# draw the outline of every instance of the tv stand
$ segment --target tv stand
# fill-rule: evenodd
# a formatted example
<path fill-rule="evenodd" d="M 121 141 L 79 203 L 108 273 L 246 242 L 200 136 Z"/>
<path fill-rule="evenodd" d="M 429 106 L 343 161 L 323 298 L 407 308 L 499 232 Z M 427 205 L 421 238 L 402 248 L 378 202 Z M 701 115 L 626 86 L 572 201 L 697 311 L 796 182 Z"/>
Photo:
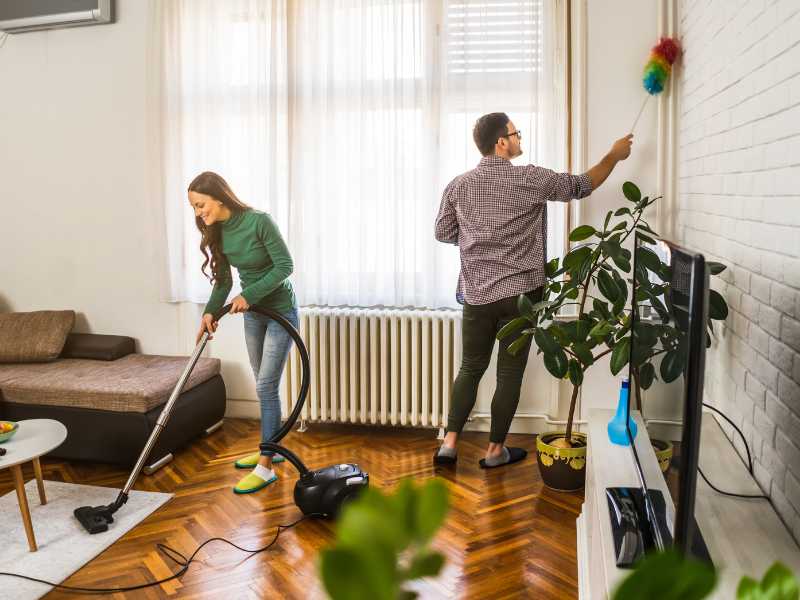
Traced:
<path fill-rule="evenodd" d="M 695 517 L 711 559 L 718 569 L 719 583 L 711 598 L 735 598 L 739 579 L 744 575 L 760 579 L 772 563 L 779 559 L 796 573 L 800 573 L 800 549 L 768 501 L 723 496 L 712 490 L 703 480 L 698 478 Z M 589 411 L 585 498 L 582 512 L 577 521 L 579 596 L 582 600 L 600 600 L 610 597 L 617 584 L 632 571 L 616 566 L 617 557 L 605 488 L 625 487 L 641 489 L 630 447 L 613 445 L 608 439 L 606 425 L 614 415 L 614 410 L 594 409 Z M 759 494 L 759 488 L 712 415 L 704 413 L 700 446 L 700 465 L 711 481 L 729 491 L 747 494 Z M 634 410 L 633 415 L 640 430 L 634 442 L 649 486 L 665 499 L 663 513 L 666 522 L 674 522 L 674 508 L 645 427 L 638 412 Z M 703 553 L 701 548 L 696 548 L 696 555 Z"/>

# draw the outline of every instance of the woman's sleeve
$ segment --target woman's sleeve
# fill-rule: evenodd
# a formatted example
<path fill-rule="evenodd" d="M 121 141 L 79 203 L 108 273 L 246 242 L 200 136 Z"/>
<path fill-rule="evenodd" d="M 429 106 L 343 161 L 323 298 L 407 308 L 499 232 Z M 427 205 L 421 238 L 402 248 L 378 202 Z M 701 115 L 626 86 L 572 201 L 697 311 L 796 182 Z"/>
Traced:
<path fill-rule="evenodd" d="M 223 306 L 229 294 L 232 287 L 232 282 L 231 269 L 227 260 L 223 254 L 221 263 L 219 266 L 220 276 L 215 282 L 210 298 L 204 309 L 204 313 L 216 314 Z"/>
<path fill-rule="evenodd" d="M 269 215 L 263 214 L 257 224 L 256 233 L 266 249 L 273 264 L 272 268 L 262 277 L 242 291 L 242 295 L 250 305 L 258 302 L 279 287 L 293 272 L 293 262 L 287 246 L 277 226 Z"/>

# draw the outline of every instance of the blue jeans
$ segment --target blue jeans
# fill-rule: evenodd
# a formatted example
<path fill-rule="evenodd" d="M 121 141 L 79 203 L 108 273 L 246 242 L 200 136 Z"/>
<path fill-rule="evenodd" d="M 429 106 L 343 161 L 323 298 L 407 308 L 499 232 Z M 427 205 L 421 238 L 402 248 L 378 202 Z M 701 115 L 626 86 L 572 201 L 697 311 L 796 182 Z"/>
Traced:
<path fill-rule="evenodd" d="M 279 429 L 281 424 L 281 409 L 279 393 L 280 381 L 292 342 L 292 338 L 280 324 L 264 315 L 249 311 L 243 314 L 245 338 L 249 358 L 256 382 L 256 390 L 261 410 L 261 442 L 268 442 Z M 297 328 L 299 322 L 297 308 L 281 314 Z M 270 451 L 261 451 L 262 455 L 271 456 L 275 453 Z"/>

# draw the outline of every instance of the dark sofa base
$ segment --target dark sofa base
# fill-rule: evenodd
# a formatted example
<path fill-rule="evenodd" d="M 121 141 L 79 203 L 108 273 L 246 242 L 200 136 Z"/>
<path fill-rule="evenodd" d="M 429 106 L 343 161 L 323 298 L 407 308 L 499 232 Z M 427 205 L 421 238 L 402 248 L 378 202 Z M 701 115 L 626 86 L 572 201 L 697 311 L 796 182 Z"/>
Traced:
<path fill-rule="evenodd" d="M 12 403 L 4 400 L 0 402 L 0 418 L 15 421 L 39 418 L 55 419 L 64 424 L 68 432 L 66 441 L 47 455 L 57 458 L 119 464 L 130 468 L 135 463 L 156 423 L 164 405 L 159 406 L 146 413 L 128 413 L 81 408 Z M 226 403 L 226 388 L 221 376 L 217 375 L 178 396 L 169 420 L 145 465 L 152 464 L 173 452 L 223 419 Z"/>

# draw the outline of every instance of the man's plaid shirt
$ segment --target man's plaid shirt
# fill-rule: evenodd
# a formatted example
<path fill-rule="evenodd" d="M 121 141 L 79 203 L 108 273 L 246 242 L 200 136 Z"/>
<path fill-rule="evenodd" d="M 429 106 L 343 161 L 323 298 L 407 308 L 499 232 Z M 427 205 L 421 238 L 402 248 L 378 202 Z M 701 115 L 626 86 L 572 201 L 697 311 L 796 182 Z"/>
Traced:
<path fill-rule="evenodd" d="M 577 176 L 553 171 L 532 165 L 516 166 L 509 161 L 496 155 L 484 156 L 476 168 L 457 177 L 445 187 L 435 227 L 436 240 L 456 244 L 460 247 L 461 266 L 457 292 L 458 301 L 474 305 L 487 304 L 533 290 L 544 284 L 547 231 L 547 201 L 567 201 L 588 196 L 593 188 L 588 174 Z"/>

